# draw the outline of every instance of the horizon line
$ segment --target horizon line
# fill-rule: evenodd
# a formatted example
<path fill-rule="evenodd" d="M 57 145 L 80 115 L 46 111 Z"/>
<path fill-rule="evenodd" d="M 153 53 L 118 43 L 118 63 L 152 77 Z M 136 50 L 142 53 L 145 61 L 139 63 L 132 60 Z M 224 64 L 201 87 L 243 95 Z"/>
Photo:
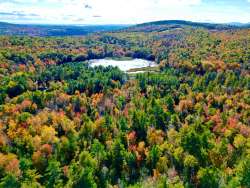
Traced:
<path fill-rule="evenodd" d="M 184 21 L 196 23 L 200 23 L 217 24 L 250 24 L 250 20 L 249 22 L 241 22 L 237 21 L 227 22 L 223 22 L 205 21 L 207 20 L 201 21 L 197 21 L 181 19 L 168 19 L 164 20 L 160 20 L 144 22 L 136 23 L 121 24 L 115 23 L 99 24 L 83 23 L 85 24 L 77 23 L 54 23 L 50 22 L 46 23 L 38 22 L 11 22 L 4 20 L 0 20 L 0 23 L 5 23 L 17 25 L 46 25 L 63 26 L 71 25 L 74 26 L 105 26 L 109 25 L 118 26 L 128 26 L 142 24 L 146 23 L 150 23 L 162 21 Z"/>

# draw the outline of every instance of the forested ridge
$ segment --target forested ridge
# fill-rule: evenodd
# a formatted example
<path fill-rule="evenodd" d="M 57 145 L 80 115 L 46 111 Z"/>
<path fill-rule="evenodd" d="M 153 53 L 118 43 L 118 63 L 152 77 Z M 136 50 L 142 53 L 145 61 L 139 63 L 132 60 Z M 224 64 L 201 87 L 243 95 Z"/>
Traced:
<path fill-rule="evenodd" d="M 0 36 L 0 187 L 80 187 L 134 187 L 181 187 L 222 188 L 250 187 L 250 36 L 250 29 L 231 28 L 221 30 L 187 26 L 179 28 L 173 27 L 141 25 L 124 30 L 93 34 L 81 37 L 44 37 Z M 86 60 L 105 58 L 126 58 L 152 59 L 159 64 L 159 72 L 142 73 L 131 76 L 114 67 L 100 67 L 90 68 Z"/>
<path fill-rule="evenodd" d="M 118 30 L 128 26 L 129 25 L 62 25 L 40 24 L 15 24 L 4 22 L 0 22 L 0 35 L 19 36 L 38 36 L 42 37 L 71 36 L 78 36 L 87 35 L 91 33 L 109 31 L 114 30 Z"/>

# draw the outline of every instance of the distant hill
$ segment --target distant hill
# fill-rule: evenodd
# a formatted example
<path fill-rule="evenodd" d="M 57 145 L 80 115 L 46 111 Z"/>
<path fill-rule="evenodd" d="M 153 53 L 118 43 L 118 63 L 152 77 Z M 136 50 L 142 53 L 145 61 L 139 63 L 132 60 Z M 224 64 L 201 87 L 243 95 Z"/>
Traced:
<path fill-rule="evenodd" d="M 30 36 L 80 36 L 98 32 L 109 32 L 113 31 L 132 32 L 151 32 L 155 31 L 158 32 L 175 29 L 194 28 L 202 28 L 210 30 L 226 30 L 233 29 L 250 28 L 250 24 L 245 24 L 232 22 L 232 23 L 225 24 L 205 23 L 195 22 L 180 20 L 166 20 L 162 21 L 158 21 L 145 23 L 134 25 L 74 25 L 55 25 L 21 24 L 15 24 L 3 22 L 0 22 L 0 35 L 7 35 Z"/>
<path fill-rule="evenodd" d="M 12 26 L 16 24 L 13 24 L 5 22 L 0 22 L 0 29 L 1 27 Z"/>
<path fill-rule="evenodd" d="M 189 21 L 179 20 L 165 20 L 163 21 L 159 21 L 144 23 L 136 25 L 130 27 L 125 29 L 126 31 L 143 32 L 149 32 L 156 31 L 158 32 L 173 29 L 178 29 L 190 27 L 197 28 L 202 28 L 210 30 L 224 30 L 233 29 L 250 28 L 250 25 L 248 24 L 241 24 L 243 25 L 235 24 L 225 24 L 207 23 L 193 22 Z"/>
<path fill-rule="evenodd" d="M 121 29 L 125 27 L 127 27 L 127 25 L 86 25 L 82 26 L 76 25 L 45 25 L 25 24 L 13 24 L 4 22 L 0 22 L 0 35 L 7 35 L 36 36 L 79 36 L 97 32 L 111 31 Z"/>
<path fill-rule="evenodd" d="M 250 27 L 250 23 L 245 23 L 235 22 L 231 22 L 227 24 L 230 25 L 241 27 Z"/>

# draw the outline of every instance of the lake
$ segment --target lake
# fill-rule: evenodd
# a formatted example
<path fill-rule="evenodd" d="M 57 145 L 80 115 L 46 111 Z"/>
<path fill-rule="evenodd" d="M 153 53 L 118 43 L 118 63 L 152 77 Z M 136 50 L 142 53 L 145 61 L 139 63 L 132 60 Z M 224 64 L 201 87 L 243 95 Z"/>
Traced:
<path fill-rule="evenodd" d="M 142 59 L 121 60 L 107 59 L 95 59 L 93 60 L 89 60 L 89 63 L 91 67 L 102 66 L 106 67 L 108 66 L 112 66 L 117 67 L 121 70 L 125 72 L 132 73 L 140 73 L 144 71 L 140 70 L 142 68 L 152 67 L 156 67 L 158 66 L 155 62 Z"/>

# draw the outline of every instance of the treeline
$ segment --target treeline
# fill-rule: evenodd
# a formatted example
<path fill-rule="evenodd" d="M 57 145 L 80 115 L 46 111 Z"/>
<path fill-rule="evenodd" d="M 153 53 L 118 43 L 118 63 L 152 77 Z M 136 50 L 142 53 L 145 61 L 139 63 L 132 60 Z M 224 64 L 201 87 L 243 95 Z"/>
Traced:
<path fill-rule="evenodd" d="M 93 59 L 98 59 L 108 57 L 122 57 L 141 58 L 155 61 L 163 66 L 169 66 L 177 68 L 185 68 L 191 70 L 200 70 L 202 73 L 208 69 L 216 71 L 227 70 L 247 71 L 249 74 L 249 30 L 231 30 L 222 32 L 218 31 L 211 31 L 191 28 L 182 30 L 172 30 L 160 32 L 145 33 L 141 32 L 122 32 L 101 34 L 78 38 L 49 38 L 9 37 L 1 37 L 0 44 L 0 51 L 1 67 L 13 66 L 11 70 L 20 64 L 35 64 L 41 62 L 47 64 L 62 64 L 68 62 L 78 62 Z"/>

